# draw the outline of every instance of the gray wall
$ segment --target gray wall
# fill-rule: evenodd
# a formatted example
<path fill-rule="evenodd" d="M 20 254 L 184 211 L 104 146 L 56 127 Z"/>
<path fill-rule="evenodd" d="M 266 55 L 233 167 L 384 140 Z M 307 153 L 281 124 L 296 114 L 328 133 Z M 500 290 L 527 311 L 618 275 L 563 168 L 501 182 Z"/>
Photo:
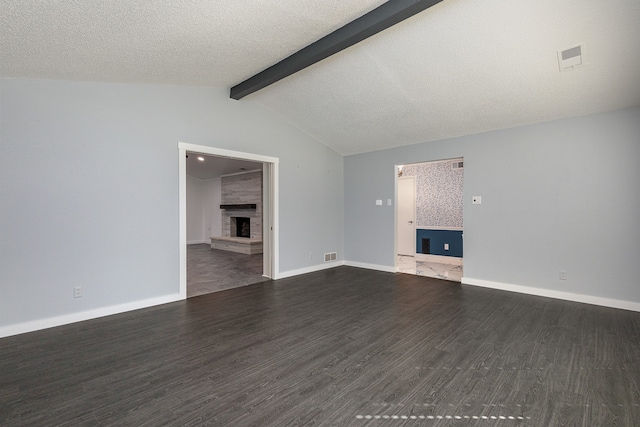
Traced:
<path fill-rule="evenodd" d="M 394 207 L 375 207 L 374 199 L 394 198 L 394 165 L 459 157 L 464 157 L 464 276 L 470 278 L 634 302 L 640 302 L 640 148 L 640 109 L 636 108 L 491 132 L 435 142 L 345 157 L 345 259 L 353 262 L 387 266 L 394 266 Z M 559 281 L 559 269 L 567 270 L 569 280 Z M 471 205 L 473 195 L 482 196 L 482 205 Z"/>
<path fill-rule="evenodd" d="M 187 175 L 186 184 L 186 200 L 187 204 L 186 208 L 187 244 L 204 243 L 210 243 L 210 237 L 222 235 L 222 211 L 219 207 L 221 203 L 221 183 L 219 178 L 203 180 Z"/>
<path fill-rule="evenodd" d="M 639 162 L 640 158 L 640 108 L 523 127 L 347 157 L 343 158 L 249 100 L 230 101 L 226 90 L 214 88 L 107 84 L 11 79 L 1 79 L 0 88 L 0 327 L 178 293 L 178 141 L 253 153 L 280 158 L 280 272 L 286 272 L 322 264 L 321 254 L 337 250 L 339 259 L 393 267 L 394 207 L 375 207 L 374 199 L 394 198 L 394 164 L 464 157 L 465 277 L 640 302 L 640 229 Z M 84 297 L 72 299 L 73 286 L 83 286 Z M 483 205 L 471 205 L 471 195 L 482 195 Z M 569 281 L 558 281 L 558 269 L 567 270 Z"/>
<path fill-rule="evenodd" d="M 203 243 L 205 238 L 204 227 L 204 215 L 202 191 L 202 185 L 203 181 L 187 175 L 186 180 L 186 218 L 187 240 L 187 244 L 199 243 Z"/>
<path fill-rule="evenodd" d="M 1 79 L 0 90 L 0 327 L 107 307 L 177 293 L 179 288 L 178 141 L 270 156 L 280 157 L 280 272 L 322 264 L 321 253 L 332 251 L 343 252 L 343 158 L 249 100 L 230 100 L 226 89 L 195 87 L 111 84 L 13 79 Z M 83 286 L 84 297 L 72 299 L 72 287 Z"/>

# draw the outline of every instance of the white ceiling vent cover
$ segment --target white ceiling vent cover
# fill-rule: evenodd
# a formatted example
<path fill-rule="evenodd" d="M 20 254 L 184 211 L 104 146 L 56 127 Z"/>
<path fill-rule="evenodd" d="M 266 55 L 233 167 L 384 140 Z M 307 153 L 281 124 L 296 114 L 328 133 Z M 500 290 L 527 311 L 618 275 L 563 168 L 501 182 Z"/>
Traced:
<path fill-rule="evenodd" d="M 558 58 L 560 71 L 565 71 L 573 69 L 582 66 L 584 63 L 583 59 L 584 49 L 584 43 L 576 46 L 564 50 L 558 51 Z"/>

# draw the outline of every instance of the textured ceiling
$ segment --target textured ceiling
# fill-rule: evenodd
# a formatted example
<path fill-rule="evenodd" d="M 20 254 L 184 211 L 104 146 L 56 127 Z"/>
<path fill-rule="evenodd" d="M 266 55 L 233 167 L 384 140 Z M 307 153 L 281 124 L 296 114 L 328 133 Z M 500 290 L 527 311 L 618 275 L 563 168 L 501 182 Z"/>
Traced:
<path fill-rule="evenodd" d="M 157 83 L 230 87 L 280 60 L 383 3 L 379 0 L 312 1 L 308 0 L 112 0 L 2 0 L 0 4 L 2 51 L 0 70 L 3 76 L 119 82 Z"/>
<path fill-rule="evenodd" d="M 445 0 L 438 5 L 240 101 L 260 103 L 341 154 L 350 154 L 640 105 L 640 1 L 636 0 L 482 0 Z M 9 77 L 196 85 L 231 87 L 385 2 L 362 0 L 323 1 L 297 0 L 156 0 L 99 1 L 3 0 L 0 4 L 0 76 Z M 574 46 L 584 42 L 584 67 L 559 73 L 556 51 Z"/>

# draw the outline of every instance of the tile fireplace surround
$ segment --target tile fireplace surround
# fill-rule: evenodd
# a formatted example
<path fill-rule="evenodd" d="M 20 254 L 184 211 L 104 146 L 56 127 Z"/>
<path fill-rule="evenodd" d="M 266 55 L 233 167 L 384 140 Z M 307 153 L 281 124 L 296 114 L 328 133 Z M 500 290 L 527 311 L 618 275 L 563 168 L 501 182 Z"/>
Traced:
<path fill-rule="evenodd" d="M 256 171 L 248 173 L 221 177 L 221 205 L 232 205 L 255 204 L 255 209 L 223 209 L 222 214 L 222 235 L 228 237 L 234 237 L 235 231 L 232 234 L 231 225 L 231 217 L 245 217 L 250 219 L 250 239 L 255 239 L 262 240 L 262 171 Z"/>
<path fill-rule="evenodd" d="M 221 205 L 255 205 L 255 209 L 239 209 L 238 206 L 222 210 L 222 236 L 211 236 L 211 248 L 249 254 L 262 253 L 262 171 L 257 171 L 246 173 L 221 177 Z M 233 218 L 249 218 L 250 237 L 237 237 L 236 222 Z"/>

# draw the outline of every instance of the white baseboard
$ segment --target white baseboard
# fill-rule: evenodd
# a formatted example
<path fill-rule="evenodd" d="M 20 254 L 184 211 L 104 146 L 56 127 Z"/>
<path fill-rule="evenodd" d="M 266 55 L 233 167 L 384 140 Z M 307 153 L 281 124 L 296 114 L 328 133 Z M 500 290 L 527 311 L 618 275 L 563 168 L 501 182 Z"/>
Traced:
<path fill-rule="evenodd" d="M 488 288 L 508 291 L 532 295 L 583 303 L 614 308 L 640 312 L 640 303 L 633 302 L 580 294 L 523 286 L 466 277 L 462 277 L 462 284 L 470 285 Z"/>
<path fill-rule="evenodd" d="M 463 265 L 463 258 L 459 257 L 444 256 L 440 255 L 424 254 L 416 253 L 414 258 L 418 261 L 454 265 L 459 266 Z"/>
<path fill-rule="evenodd" d="M 344 261 L 336 261 L 334 262 L 329 262 L 312 266 L 306 267 L 300 269 L 292 270 L 287 271 L 278 273 L 274 279 L 282 279 L 299 275 L 314 272 L 332 268 L 344 265 Z"/>
<path fill-rule="evenodd" d="M 111 315 L 178 301 L 185 299 L 180 297 L 180 294 L 173 294 L 169 295 L 100 308 L 59 316 L 42 319 L 11 325 L 0 327 L 0 338 L 69 324 Z"/>
<path fill-rule="evenodd" d="M 389 266 L 373 264 L 357 262 L 349 261 L 344 261 L 344 265 L 348 266 L 368 269 L 380 271 L 393 273 L 397 272 L 396 268 L 392 266 Z"/>
<path fill-rule="evenodd" d="M 395 273 L 396 271 L 395 267 L 349 261 L 339 261 L 335 262 L 330 262 L 294 270 L 291 270 L 279 273 L 275 279 L 281 279 L 299 275 L 323 270 L 345 265 L 355 267 L 387 272 Z"/>

